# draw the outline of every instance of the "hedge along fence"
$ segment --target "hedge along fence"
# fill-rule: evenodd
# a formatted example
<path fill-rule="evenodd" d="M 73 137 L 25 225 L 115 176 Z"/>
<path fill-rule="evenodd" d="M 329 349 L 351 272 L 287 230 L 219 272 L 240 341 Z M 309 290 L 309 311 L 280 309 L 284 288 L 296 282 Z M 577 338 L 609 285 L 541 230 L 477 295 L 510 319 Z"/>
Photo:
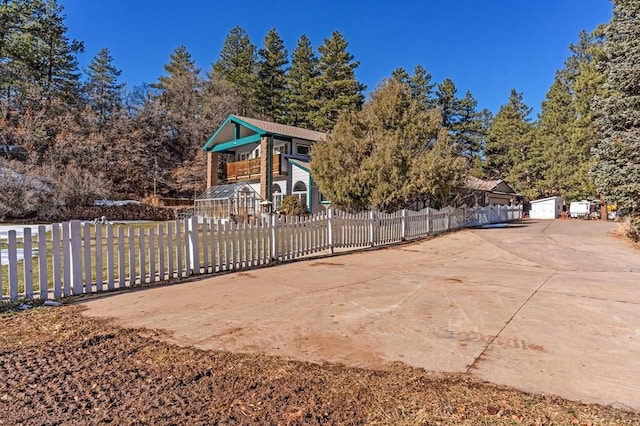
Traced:
<path fill-rule="evenodd" d="M 6 239 L 0 239 L 0 292 L 3 301 L 59 298 L 160 282 L 197 275 L 239 270 L 293 259 L 318 253 L 332 253 L 337 249 L 353 249 L 391 244 L 438 234 L 463 227 L 505 222 L 520 219 L 522 212 L 521 206 L 491 206 L 478 208 L 411 211 L 404 210 L 389 214 L 378 212 L 347 213 L 331 209 L 306 217 L 269 216 L 262 219 L 240 223 L 195 217 L 178 221 L 151 224 L 119 225 L 74 221 L 34 228 L 24 227 L 21 232 L 9 230 Z"/>

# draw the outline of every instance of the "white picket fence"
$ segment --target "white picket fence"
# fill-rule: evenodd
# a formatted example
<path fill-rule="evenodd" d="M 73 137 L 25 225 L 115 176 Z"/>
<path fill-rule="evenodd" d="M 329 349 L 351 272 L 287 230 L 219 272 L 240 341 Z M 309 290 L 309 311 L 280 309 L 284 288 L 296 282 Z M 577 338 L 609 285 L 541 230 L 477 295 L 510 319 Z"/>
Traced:
<path fill-rule="evenodd" d="M 239 270 L 336 250 L 384 245 L 438 234 L 459 228 L 519 220 L 522 213 L 521 206 L 490 206 L 485 208 L 447 209 L 440 210 L 426 209 L 418 212 L 405 210 L 390 214 L 375 212 L 347 213 L 331 209 L 306 217 L 271 216 L 260 220 L 238 223 L 194 217 L 189 219 L 146 226 L 142 225 L 117 225 L 75 221 L 34 228 L 24 227 L 21 231 L 9 230 L 5 239 L 0 239 L 0 293 L 3 301 L 59 298 L 160 282 L 196 275 Z"/>

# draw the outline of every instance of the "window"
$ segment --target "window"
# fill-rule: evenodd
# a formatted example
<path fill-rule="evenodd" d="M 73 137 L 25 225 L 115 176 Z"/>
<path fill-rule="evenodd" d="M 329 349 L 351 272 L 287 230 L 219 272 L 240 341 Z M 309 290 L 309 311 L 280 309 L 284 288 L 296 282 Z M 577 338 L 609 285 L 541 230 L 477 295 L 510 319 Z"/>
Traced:
<path fill-rule="evenodd" d="M 304 207 L 307 208 L 307 186 L 301 181 L 297 181 L 299 182 L 296 182 L 293 188 L 293 193 L 292 195 L 296 196 Z"/>
<path fill-rule="evenodd" d="M 296 148 L 297 155 L 298 154 L 305 155 L 309 155 L 309 146 L 298 145 Z"/>
<path fill-rule="evenodd" d="M 272 184 L 272 194 L 273 210 L 278 212 L 281 208 L 284 195 L 282 193 L 280 185 L 276 184 Z"/>

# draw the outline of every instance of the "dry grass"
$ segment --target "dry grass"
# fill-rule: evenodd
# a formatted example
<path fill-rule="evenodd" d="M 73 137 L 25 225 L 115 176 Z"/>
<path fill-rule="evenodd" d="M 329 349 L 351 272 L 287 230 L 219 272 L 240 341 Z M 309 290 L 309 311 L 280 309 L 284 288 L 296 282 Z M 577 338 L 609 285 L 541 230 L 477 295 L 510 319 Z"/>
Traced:
<path fill-rule="evenodd" d="M 555 396 L 533 395 L 482 382 L 466 374 L 435 374 L 396 363 L 383 371 L 353 368 L 332 364 L 313 364 L 260 355 L 197 350 L 164 343 L 161 335 L 153 331 L 124 329 L 112 326 L 108 321 L 83 317 L 79 307 L 65 306 L 57 308 L 38 308 L 0 318 L 0 425 L 81 424 L 263 424 L 296 425 L 309 424 L 370 425 L 519 425 L 640 425 L 640 413 L 564 400 Z"/>

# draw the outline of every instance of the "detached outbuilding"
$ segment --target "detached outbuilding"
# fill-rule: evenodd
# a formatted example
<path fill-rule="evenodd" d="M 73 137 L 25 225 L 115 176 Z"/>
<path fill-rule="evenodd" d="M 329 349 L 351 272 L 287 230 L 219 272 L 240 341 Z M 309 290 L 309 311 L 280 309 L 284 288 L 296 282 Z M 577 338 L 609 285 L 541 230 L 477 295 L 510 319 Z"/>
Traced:
<path fill-rule="evenodd" d="M 563 208 L 563 201 L 562 197 L 556 196 L 530 201 L 530 207 L 529 216 L 533 219 L 556 219 L 562 214 Z"/>

